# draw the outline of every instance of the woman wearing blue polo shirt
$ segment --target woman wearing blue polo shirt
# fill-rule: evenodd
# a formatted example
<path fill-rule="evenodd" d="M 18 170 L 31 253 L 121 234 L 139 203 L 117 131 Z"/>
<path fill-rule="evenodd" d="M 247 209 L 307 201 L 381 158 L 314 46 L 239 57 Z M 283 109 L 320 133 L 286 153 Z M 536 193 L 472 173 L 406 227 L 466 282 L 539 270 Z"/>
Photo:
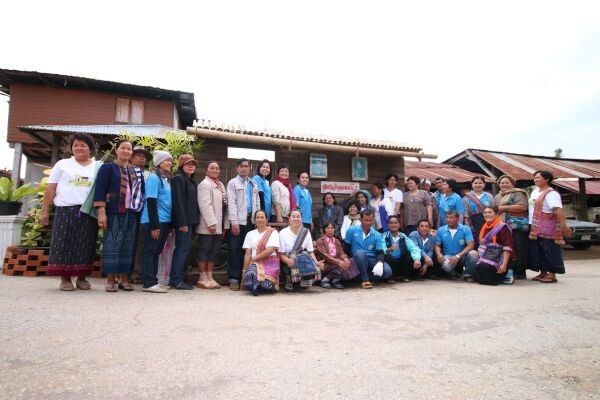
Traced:
<path fill-rule="evenodd" d="M 141 219 L 141 224 L 144 240 L 142 257 L 143 291 L 158 293 L 165 293 L 167 290 L 159 285 L 157 280 L 158 266 L 158 259 L 163 249 L 170 230 L 172 206 L 171 181 L 172 155 L 165 151 L 154 151 L 153 158 L 155 168 L 146 180 L 146 200 Z"/>
<path fill-rule="evenodd" d="M 269 221 L 271 217 L 272 199 L 272 193 L 270 185 L 271 173 L 272 168 L 270 162 L 264 158 L 258 166 L 256 173 L 256 175 L 252 178 L 256 184 L 259 192 L 259 195 L 261 210 L 265 211 L 267 217 L 267 221 Z"/>
<path fill-rule="evenodd" d="M 301 172 L 297 175 L 298 179 L 298 184 L 294 188 L 294 193 L 296 200 L 297 206 L 301 213 L 302 217 L 302 222 L 304 227 L 311 230 L 313 229 L 312 216 L 312 197 L 310 192 L 308 189 L 309 177 L 308 173 L 304 171 L 305 172 Z"/>
<path fill-rule="evenodd" d="M 449 211 L 456 211 L 459 215 L 459 223 L 463 221 L 464 209 L 464 205 L 461 197 L 457 194 L 458 190 L 457 182 L 453 179 L 447 179 L 442 184 L 441 189 L 442 193 L 439 197 L 438 205 L 439 213 L 439 222 L 438 227 L 446 225 L 446 216 Z"/>

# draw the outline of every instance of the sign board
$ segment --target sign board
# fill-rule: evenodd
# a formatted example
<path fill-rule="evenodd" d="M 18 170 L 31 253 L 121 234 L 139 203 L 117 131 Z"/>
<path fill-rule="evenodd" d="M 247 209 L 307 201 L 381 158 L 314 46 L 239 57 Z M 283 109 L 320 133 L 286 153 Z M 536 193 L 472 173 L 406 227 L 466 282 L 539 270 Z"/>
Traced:
<path fill-rule="evenodd" d="M 330 192 L 336 194 L 351 194 L 360 189 L 360 184 L 357 182 L 339 182 L 325 181 L 321 181 L 321 193 L 325 193 Z"/>

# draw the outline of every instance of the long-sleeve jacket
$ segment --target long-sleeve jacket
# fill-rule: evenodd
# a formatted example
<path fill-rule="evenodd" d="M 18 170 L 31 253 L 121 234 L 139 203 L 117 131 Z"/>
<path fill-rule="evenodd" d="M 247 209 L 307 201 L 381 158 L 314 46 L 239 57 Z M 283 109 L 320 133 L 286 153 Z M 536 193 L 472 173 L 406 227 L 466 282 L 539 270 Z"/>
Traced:
<path fill-rule="evenodd" d="M 219 187 L 208 177 L 206 177 L 198 186 L 198 201 L 200 212 L 200 222 L 196 230 L 197 233 L 204 234 L 212 234 L 208 229 L 211 225 L 216 225 L 216 232 L 213 234 L 222 234 L 224 229 L 229 229 L 229 223 L 227 210 L 223 203 L 223 195 L 226 196 L 224 184 L 219 181 Z"/>
<path fill-rule="evenodd" d="M 422 257 L 427 256 L 433 258 L 434 249 L 435 245 L 435 238 L 429 233 L 427 237 L 428 239 L 426 243 L 422 243 L 424 242 L 418 231 L 414 231 L 409 234 L 409 239 L 417 245 L 421 252 Z"/>
<path fill-rule="evenodd" d="M 240 176 L 237 176 L 228 182 L 227 188 L 228 208 L 228 217 L 231 225 L 246 225 L 249 211 L 248 209 L 246 193 L 247 185 L 252 185 L 252 203 L 250 206 L 250 211 L 252 218 L 252 222 L 254 222 L 254 212 L 260 209 L 260 201 L 257 184 L 254 180 L 247 178 L 247 182 L 245 185 Z"/>
<path fill-rule="evenodd" d="M 118 214 L 121 197 L 121 173 L 120 166 L 113 162 L 109 162 L 102 165 L 98 171 L 96 178 L 96 183 L 94 195 L 94 207 L 105 206 L 107 214 Z M 140 201 L 143 201 L 145 190 L 145 183 L 143 178 L 143 174 L 141 168 L 130 166 L 127 169 L 131 176 L 135 176 L 138 181 L 141 185 L 141 196 Z M 130 189 L 132 188 L 133 183 L 129 181 Z"/>
<path fill-rule="evenodd" d="M 411 240 L 410 240 L 408 236 L 401 232 L 398 232 L 399 242 L 398 242 L 401 253 L 408 252 L 413 260 L 421 260 L 421 251 L 419 247 Z M 393 237 L 391 231 L 386 231 L 382 236 L 385 244 L 384 251 L 386 254 L 390 254 L 387 249 L 393 245 Z M 392 256 L 394 256 L 392 251 Z"/>
<path fill-rule="evenodd" d="M 342 208 L 338 205 L 333 205 L 332 208 L 333 208 L 330 219 L 327 218 L 327 207 L 325 206 L 318 211 L 318 228 L 321 229 L 322 225 L 325 223 L 331 222 L 335 229 L 335 236 L 339 238 L 340 237 L 340 230 L 344 220 L 344 213 Z"/>
<path fill-rule="evenodd" d="M 185 226 L 191 226 L 199 224 L 200 213 L 198 201 L 197 185 L 194 180 L 181 171 L 173 177 L 171 185 L 172 197 L 172 221 L 174 228 L 179 228 Z"/>
<path fill-rule="evenodd" d="M 336 260 L 340 260 L 346 257 L 350 258 L 343 250 L 341 242 L 335 237 L 335 244 L 336 254 L 333 258 L 329 253 L 329 247 L 327 242 L 325 236 L 321 236 L 316 242 L 316 254 L 318 258 L 324 260 L 326 264 L 338 265 Z"/>

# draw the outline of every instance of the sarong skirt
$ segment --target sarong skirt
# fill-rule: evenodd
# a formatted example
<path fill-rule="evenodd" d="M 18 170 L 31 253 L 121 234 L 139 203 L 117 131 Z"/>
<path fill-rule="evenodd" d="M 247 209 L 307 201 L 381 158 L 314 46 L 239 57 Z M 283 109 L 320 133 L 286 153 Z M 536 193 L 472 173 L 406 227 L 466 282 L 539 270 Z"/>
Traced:
<path fill-rule="evenodd" d="M 110 214 L 107 216 L 108 222 L 104 235 L 103 249 L 102 254 L 102 272 L 108 274 L 130 274 L 135 256 L 136 239 L 136 235 L 138 228 L 138 213 L 128 210 L 123 214 Z"/>

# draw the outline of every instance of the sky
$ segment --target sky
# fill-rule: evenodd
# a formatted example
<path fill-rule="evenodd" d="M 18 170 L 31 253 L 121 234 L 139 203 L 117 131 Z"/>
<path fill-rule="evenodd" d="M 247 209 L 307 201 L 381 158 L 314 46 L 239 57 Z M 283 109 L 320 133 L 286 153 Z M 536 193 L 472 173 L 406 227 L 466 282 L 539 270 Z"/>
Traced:
<path fill-rule="evenodd" d="M 75 2 L 61 1 L 8 2 L 4 5 L 0 33 L 0 67 L 71 75 L 193 92 L 199 118 L 272 130 L 351 137 L 380 139 L 410 144 L 437 156 L 440 162 L 468 148 L 474 148 L 550 156 L 559 147 L 568 158 L 600 158 L 596 136 L 600 131 L 600 1 L 370 1 L 206 1 L 186 2 L 174 0 L 156 5 L 132 1 Z M 6 143 L 7 98 L 0 95 L 0 167 L 12 168 L 12 154 Z"/>

